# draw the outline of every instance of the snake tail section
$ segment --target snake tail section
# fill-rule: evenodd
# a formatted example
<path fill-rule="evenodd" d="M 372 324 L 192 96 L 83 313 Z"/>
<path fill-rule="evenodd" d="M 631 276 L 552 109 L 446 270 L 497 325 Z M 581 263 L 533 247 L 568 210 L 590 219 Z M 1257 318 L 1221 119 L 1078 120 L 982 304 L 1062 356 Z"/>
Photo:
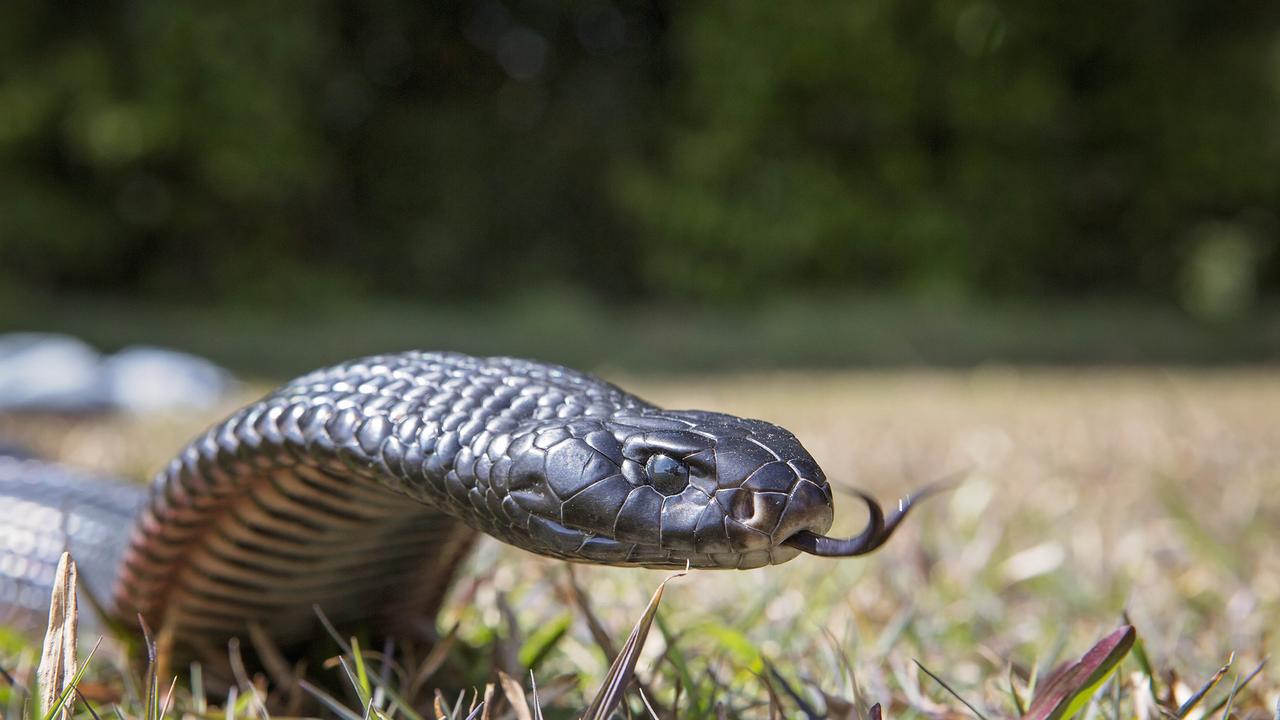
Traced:
<path fill-rule="evenodd" d="M 134 519 L 147 497 L 144 488 L 101 477 L 67 466 L 33 458 L 0 454 L 0 624 L 31 628 L 41 628 L 47 620 L 48 606 L 58 560 L 62 552 L 70 551 L 78 564 L 80 583 L 100 601 L 111 599 L 116 575 Z M 93 622 L 92 613 L 83 613 L 85 623 Z"/>

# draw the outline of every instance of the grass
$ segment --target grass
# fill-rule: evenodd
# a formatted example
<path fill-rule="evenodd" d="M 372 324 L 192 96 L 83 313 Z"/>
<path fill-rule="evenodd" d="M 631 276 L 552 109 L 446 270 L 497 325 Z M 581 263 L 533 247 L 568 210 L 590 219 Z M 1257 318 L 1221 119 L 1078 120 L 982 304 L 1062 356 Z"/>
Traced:
<path fill-rule="evenodd" d="M 662 717 L 752 717 L 821 715 L 870 718 L 875 704 L 885 717 L 1085 718 L 1089 720 L 1273 716 L 1280 675 L 1266 664 L 1280 610 L 1280 493 L 1280 371 L 1259 368 L 1226 371 L 1146 370 L 1065 371 L 994 369 L 971 371 L 777 373 L 707 377 L 611 377 L 624 386 L 664 405 L 715 409 L 773 420 L 797 433 L 837 485 L 858 485 L 886 498 L 965 466 L 974 468 L 960 489 L 926 503 L 884 550 L 866 559 L 840 561 L 803 557 L 779 567 L 743 573 L 694 572 L 669 584 L 635 664 L 636 681 L 621 702 L 634 717 L 648 717 L 638 689 Z M 379 694 L 383 714 L 414 720 L 390 698 L 397 693 L 426 717 L 464 717 L 488 694 L 495 713 L 510 713 L 513 682 L 531 700 L 530 666 L 545 717 L 575 717 L 590 705 L 665 573 L 569 566 L 486 542 L 472 560 L 439 624 L 449 632 L 446 652 L 421 656 L 393 649 L 394 667 L 366 648 L 340 662 L 308 668 L 308 677 L 359 718 L 376 715 L 368 702 Z M 0 420 L 0 436 L 17 437 L 65 459 L 142 478 L 217 413 L 208 416 L 72 421 Z M 260 717 L 255 691 L 277 717 L 289 709 L 276 681 L 247 677 L 234 696 L 195 696 L 184 678 L 173 698 L 173 717 Z M 86 694 L 104 718 L 117 696 L 127 717 L 144 717 L 145 695 L 120 678 L 143 671 L 100 652 L 88 677 L 115 696 Z M 0 639 L 0 664 L 20 682 L 29 675 L 34 647 Z M 854 531 L 863 521 L 855 501 L 837 496 L 837 532 Z M 343 715 L 311 701 L 292 710 Z M 1136 628 L 1126 647 L 1124 627 Z"/>

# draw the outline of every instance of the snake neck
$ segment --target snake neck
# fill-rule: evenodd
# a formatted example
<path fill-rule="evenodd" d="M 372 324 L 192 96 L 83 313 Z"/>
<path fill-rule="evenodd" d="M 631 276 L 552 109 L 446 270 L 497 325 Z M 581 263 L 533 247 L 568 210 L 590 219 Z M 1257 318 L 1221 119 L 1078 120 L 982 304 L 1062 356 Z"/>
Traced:
<path fill-rule="evenodd" d="M 362 616 L 399 586 L 448 588 L 456 560 L 479 530 L 513 542 L 521 534 L 492 512 L 492 465 L 512 462 L 501 450 L 535 427 L 645 404 L 608 384 L 562 368 L 499 358 L 484 359 L 445 354 L 408 353 L 358 360 L 301 377 L 236 413 L 195 440 L 156 478 L 150 501 L 139 518 L 115 588 L 117 612 L 124 618 L 140 612 L 154 628 L 173 624 L 185 637 L 232 635 L 254 620 L 281 636 L 305 635 L 312 602 L 319 602 L 332 615 Z M 420 616 L 429 616 L 440 599 L 432 595 L 414 608 Z M 439 551 L 446 546 L 459 549 L 447 563 Z"/>
<path fill-rule="evenodd" d="M 622 412 L 647 412 L 655 407 L 613 386 L 576 371 L 503 358 L 457 357 L 467 364 L 467 377 L 425 375 L 418 369 L 411 384 L 395 369 L 372 362 L 338 367 L 319 377 L 305 376 L 228 421 L 242 448 L 253 443 L 242 440 L 259 434 L 267 443 L 297 446 L 291 454 L 303 464 L 313 464 L 331 473 L 372 479 L 392 491 L 474 522 L 475 529 L 493 533 L 495 524 L 507 521 L 496 512 L 515 487 L 508 478 L 535 473 L 545 452 L 564 442 L 602 431 L 601 420 Z"/>

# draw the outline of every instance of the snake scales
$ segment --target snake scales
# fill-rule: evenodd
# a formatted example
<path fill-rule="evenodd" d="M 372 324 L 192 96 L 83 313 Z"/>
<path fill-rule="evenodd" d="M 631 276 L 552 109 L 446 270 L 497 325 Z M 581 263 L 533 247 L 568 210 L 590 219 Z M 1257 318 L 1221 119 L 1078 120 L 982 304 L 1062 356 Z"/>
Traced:
<path fill-rule="evenodd" d="M 390 631 L 432 622 L 460 562 L 481 532 L 531 552 L 572 561 L 668 568 L 752 568 L 789 561 L 800 552 L 844 556 L 870 553 L 886 540 L 910 507 L 905 501 L 887 521 L 876 501 L 864 495 L 871 517 L 865 532 L 849 540 L 824 537 L 834 518 L 831 489 L 819 466 L 791 433 L 769 423 L 710 412 L 663 410 L 589 374 L 534 361 L 411 351 L 355 360 L 299 377 L 212 427 L 188 445 L 158 474 L 149 492 L 27 459 L 0 456 L 0 610 L 39 612 L 46 601 L 52 565 L 65 546 L 76 556 L 87 584 L 119 620 L 134 625 L 138 614 L 190 652 L 220 648 L 254 621 L 281 643 L 300 641 L 315 633 L 313 604 L 340 623 L 370 622 Z"/>

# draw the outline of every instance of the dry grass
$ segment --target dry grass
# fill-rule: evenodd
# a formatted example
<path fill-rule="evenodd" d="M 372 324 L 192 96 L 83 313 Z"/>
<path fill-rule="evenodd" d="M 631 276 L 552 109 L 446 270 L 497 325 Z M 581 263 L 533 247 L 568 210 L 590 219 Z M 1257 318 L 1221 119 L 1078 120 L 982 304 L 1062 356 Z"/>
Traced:
<path fill-rule="evenodd" d="M 1150 678 L 1135 652 L 1084 713 L 1147 720 L 1163 713 L 1143 688 L 1149 681 L 1171 715 L 1235 652 L 1235 663 L 1189 718 L 1225 702 L 1235 677 L 1248 675 L 1269 649 L 1268 628 L 1280 618 L 1280 556 L 1275 528 L 1280 517 L 1280 371 L 1032 372 L 990 369 L 971 373 L 817 374 L 691 379 L 615 378 L 626 387 L 666 406 L 714 409 L 770 419 L 796 432 L 836 483 L 865 487 L 886 498 L 962 467 L 975 468 L 960 490 L 928 504 L 883 551 L 865 560 L 800 558 L 784 566 L 743 573 L 696 572 L 670 585 L 636 673 L 656 709 L 681 707 L 681 717 L 715 714 L 717 701 L 741 717 L 768 716 L 771 696 L 789 715 L 881 703 L 887 716 L 972 714 L 912 660 L 929 669 L 988 717 L 1016 717 L 1028 685 L 1115 628 L 1126 610 L 1154 672 Z M 451 603 L 441 626 L 458 625 L 457 663 L 471 683 L 495 681 L 498 668 L 527 680 L 522 663 L 533 663 L 547 707 L 585 708 L 610 664 L 602 645 L 620 646 L 664 573 L 579 566 L 574 574 L 591 610 L 569 603 L 567 567 L 490 543 L 473 558 L 465 601 Z M 136 475 L 152 469 L 211 417 L 15 425 L 0 423 L 0 435 L 18 436 L 69 460 Z M 1269 667 L 1230 700 L 1232 715 L 1271 714 L 1280 675 Z M 863 520 L 855 502 L 838 500 L 837 530 L 854 531 Z M 646 712 L 633 692 L 630 709 Z"/>

